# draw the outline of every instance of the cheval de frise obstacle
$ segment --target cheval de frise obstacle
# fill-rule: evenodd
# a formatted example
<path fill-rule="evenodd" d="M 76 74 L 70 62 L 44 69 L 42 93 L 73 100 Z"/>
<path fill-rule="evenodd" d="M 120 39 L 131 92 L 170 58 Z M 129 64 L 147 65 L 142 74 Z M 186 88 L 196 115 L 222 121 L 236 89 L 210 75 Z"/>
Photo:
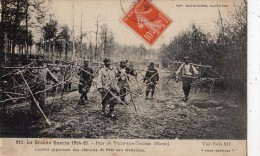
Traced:
<path fill-rule="evenodd" d="M 153 146 L 160 147 L 168 147 L 167 143 L 160 140 L 176 141 L 181 140 L 218 139 L 223 140 L 246 140 L 247 136 L 247 15 L 247 2 L 240 0 L 214 1 L 170 1 L 166 0 L 154 1 L 141 0 L 133 1 L 122 0 L 118 1 L 44 1 L 6 0 L 1 2 L 0 63 L 0 136 L 4 138 L 54 138 L 58 147 L 67 144 L 57 138 L 102 139 L 115 139 L 114 145 L 122 146 L 127 145 L 127 150 L 131 152 L 144 151 L 138 147 L 130 148 L 131 144 L 146 147 Z M 40 146 L 50 142 L 32 142 Z M 53 148 L 58 152 L 68 148 Z M 80 144 L 76 139 L 71 143 Z M 122 141 L 118 139 L 130 139 L 129 141 Z M 136 138 L 140 142 L 130 141 Z M 85 148 L 85 152 L 93 148 Z M 149 139 L 147 142 L 141 139 Z"/>

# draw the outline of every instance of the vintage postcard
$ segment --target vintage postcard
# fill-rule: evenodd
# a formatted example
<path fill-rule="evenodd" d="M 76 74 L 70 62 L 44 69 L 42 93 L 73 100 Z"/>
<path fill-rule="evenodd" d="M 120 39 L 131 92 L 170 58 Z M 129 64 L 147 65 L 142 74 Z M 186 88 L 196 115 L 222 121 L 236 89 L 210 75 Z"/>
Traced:
<path fill-rule="evenodd" d="M 129 155 L 148 156 L 152 155 L 173 156 L 247 156 L 247 150 L 247 4 L 247 0 L 36 0 L 1 0 L 0 7 L 1 20 L 0 33 L 0 107 L 1 112 L 0 125 L 0 155 L 6 156 L 23 155 L 108 155 L 121 156 Z"/>

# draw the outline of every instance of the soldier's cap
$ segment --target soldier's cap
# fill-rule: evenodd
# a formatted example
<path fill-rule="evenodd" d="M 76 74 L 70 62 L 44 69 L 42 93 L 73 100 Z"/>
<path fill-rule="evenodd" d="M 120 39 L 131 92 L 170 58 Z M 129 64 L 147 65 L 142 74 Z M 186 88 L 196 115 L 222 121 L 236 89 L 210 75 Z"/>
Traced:
<path fill-rule="evenodd" d="M 124 61 L 120 61 L 120 63 L 126 63 L 126 61 L 122 60 Z"/>
<path fill-rule="evenodd" d="M 112 61 L 108 58 L 106 58 L 102 61 L 105 63 Z"/>
<path fill-rule="evenodd" d="M 150 62 L 149 66 L 152 67 L 154 66 L 154 62 Z"/>

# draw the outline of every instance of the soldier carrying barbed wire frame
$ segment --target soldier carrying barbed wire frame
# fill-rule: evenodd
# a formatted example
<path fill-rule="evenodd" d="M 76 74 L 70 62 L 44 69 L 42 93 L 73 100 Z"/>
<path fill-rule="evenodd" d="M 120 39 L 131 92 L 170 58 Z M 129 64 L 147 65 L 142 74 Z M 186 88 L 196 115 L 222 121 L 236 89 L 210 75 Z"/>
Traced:
<path fill-rule="evenodd" d="M 119 95 L 119 88 L 117 85 L 116 72 L 115 70 L 111 68 L 110 63 L 111 65 L 111 60 L 107 58 L 105 58 L 104 61 L 103 60 L 105 66 L 99 70 L 98 76 L 97 79 L 97 88 L 101 95 L 101 101 L 102 107 L 101 114 L 104 115 L 106 106 L 109 105 L 109 113 L 108 115 L 113 118 L 115 117 L 114 110 L 115 105 L 117 104 L 117 100 L 115 96 Z"/>
<path fill-rule="evenodd" d="M 79 90 L 80 95 L 81 93 L 80 100 L 79 104 L 84 104 L 84 102 L 88 100 L 87 93 L 89 92 L 92 85 L 93 77 L 94 79 L 93 72 L 92 68 L 89 67 L 89 61 L 84 61 L 84 67 L 80 68 L 80 70 L 78 74 L 80 76 L 78 88 Z"/>
<path fill-rule="evenodd" d="M 45 92 L 46 87 L 46 83 L 47 79 L 49 79 L 55 83 L 55 86 L 58 82 L 59 83 L 58 79 L 55 77 L 44 63 L 44 62 L 43 58 L 39 56 L 37 60 L 36 61 L 36 66 L 39 67 L 43 67 L 38 69 L 33 69 L 32 72 L 35 76 L 34 79 L 31 80 L 35 82 L 35 84 L 31 89 L 34 97 L 39 104 L 39 106 L 43 109 L 45 105 L 46 97 L 46 90 Z M 34 100 L 32 96 L 31 98 L 31 109 L 34 114 L 36 110 L 36 105 Z"/>
<path fill-rule="evenodd" d="M 191 62 L 189 57 L 187 56 L 185 56 L 184 59 L 184 63 L 181 64 L 181 65 L 176 72 L 176 77 L 177 83 L 179 79 L 179 75 L 180 75 L 182 82 L 182 86 L 183 84 L 182 88 L 185 96 L 182 100 L 182 101 L 187 102 L 189 94 L 191 89 L 191 85 L 193 80 L 193 76 L 194 76 L 198 75 L 198 71 L 197 70 L 190 62 Z"/>

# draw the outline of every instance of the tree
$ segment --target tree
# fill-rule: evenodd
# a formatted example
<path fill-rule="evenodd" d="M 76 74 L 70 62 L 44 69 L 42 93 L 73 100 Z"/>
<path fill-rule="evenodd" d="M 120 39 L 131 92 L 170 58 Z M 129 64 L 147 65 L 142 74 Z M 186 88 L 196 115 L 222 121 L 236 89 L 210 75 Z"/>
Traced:
<path fill-rule="evenodd" d="M 102 52 L 103 52 L 102 56 L 105 57 L 110 57 L 112 52 L 114 49 L 115 42 L 114 39 L 114 35 L 112 31 L 110 30 L 109 29 L 107 25 L 105 24 L 104 23 L 101 27 L 101 31 L 99 37 L 100 35 L 101 42 Z"/>
<path fill-rule="evenodd" d="M 50 17 L 50 21 L 48 23 L 47 22 L 43 28 L 43 37 L 47 44 L 48 41 L 48 48 L 49 46 L 48 51 L 50 54 L 51 50 L 51 45 L 53 45 L 53 49 L 51 54 L 53 59 L 54 57 L 55 45 L 55 41 L 57 36 L 58 28 L 58 24 L 57 20 L 51 19 Z"/>
<path fill-rule="evenodd" d="M 1 0 L 1 21 L 0 28 L 1 26 L 0 43 L 0 56 L 4 56 L 8 53 L 12 53 L 13 55 L 16 51 L 16 46 L 22 47 L 22 49 L 19 48 L 19 51 L 25 49 L 26 53 L 27 54 L 28 54 L 28 50 L 32 41 L 32 35 L 30 32 L 30 28 L 34 28 L 35 24 L 39 21 L 34 21 L 33 18 L 42 19 L 45 17 L 41 14 L 38 13 L 43 13 L 44 8 L 43 6 L 44 0 L 34 1 L 36 0 Z M 6 57 L 2 57 L 0 58 L 4 58 Z"/>
<path fill-rule="evenodd" d="M 219 84 L 222 88 L 237 89 L 244 95 L 246 91 L 246 62 L 247 40 L 246 8 L 246 3 L 244 3 L 240 6 L 236 7 L 236 11 L 232 19 L 222 19 L 220 10 L 219 13 L 219 20 L 215 23 L 217 23 L 217 29 L 218 33 L 214 39 L 214 34 L 209 33 L 205 33 L 201 28 L 194 24 L 192 24 L 190 28 L 182 32 L 175 37 L 173 39 L 168 45 L 163 45 L 160 49 L 160 58 L 164 66 L 168 66 L 165 62 L 169 63 L 173 60 L 180 60 L 186 55 L 190 56 L 190 57 L 194 63 L 202 64 L 207 65 L 212 65 L 216 71 L 218 71 L 226 80 Z"/>
<path fill-rule="evenodd" d="M 68 53 L 69 45 L 70 37 L 69 33 L 70 31 L 68 27 L 68 25 L 65 25 L 61 26 L 60 30 L 61 28 L 61 30 L 58 36 L 58 38 L 60 38 L 64 44 L 62 46 L 64 47 L 65 55 L 65 60 L 69 59 L 68 58 Z M 61 53 L 60 56 L 61 58 Z"/>

